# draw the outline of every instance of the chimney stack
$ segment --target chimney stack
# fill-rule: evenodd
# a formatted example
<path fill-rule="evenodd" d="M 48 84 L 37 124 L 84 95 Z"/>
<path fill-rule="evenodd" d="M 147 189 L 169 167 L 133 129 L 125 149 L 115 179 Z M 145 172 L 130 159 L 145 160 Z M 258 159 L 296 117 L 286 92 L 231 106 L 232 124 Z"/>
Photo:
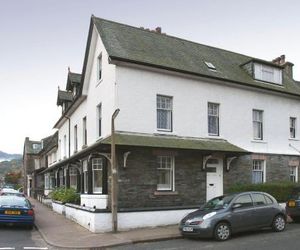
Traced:
<path fill-rule="evenodd" d="M 276 64 L 284 67 L 284 73 L 285 71 L 287 75 L 293 79 L 293 66 L 294 64 L 290 62 L 285 61 L 285 55 L 281 55 L 280 57 L 275 58 L 275 59 L 271 61 Z"/>

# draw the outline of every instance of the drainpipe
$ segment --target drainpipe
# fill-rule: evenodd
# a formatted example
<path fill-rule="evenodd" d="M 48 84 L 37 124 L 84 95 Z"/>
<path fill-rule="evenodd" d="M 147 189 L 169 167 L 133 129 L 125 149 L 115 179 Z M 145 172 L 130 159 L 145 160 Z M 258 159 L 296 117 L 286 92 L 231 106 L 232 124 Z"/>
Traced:
<path fill-rule="evenodd" d="M 69 117 L 65 115 L 64 116 L 67 120 L 68 118 L 68 156 L 70 159 L 70 117 Z"/>

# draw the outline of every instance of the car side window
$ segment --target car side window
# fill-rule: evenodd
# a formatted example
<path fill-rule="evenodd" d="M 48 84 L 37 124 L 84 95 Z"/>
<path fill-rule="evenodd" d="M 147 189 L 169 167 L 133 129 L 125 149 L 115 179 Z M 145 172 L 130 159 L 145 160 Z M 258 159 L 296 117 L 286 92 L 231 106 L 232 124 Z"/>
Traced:
<path fill-rule="evenodd" d="M 266 205 L 267 203 L 264 195 L 262 194 L 257 194 L 259 193 L 255 194 L 256 193 L 252 194 L 252 198 L 253 198 L 254 205 L 259 206 Z"/>
<path fill-rule="evenodd" d="M 267 204 L 273 204 L 273 201 L 269 196 L 265 195 L 264 194 Z"/>
<path fill-rule="evenodd" d="M 246 195 L 242 195 L 237 198 L 234 203 L 235 204 L 241 204 L 242 209 L 243 208 L 248 207 L 252 207 L 253 205 L 253 203 L 250 195 L 248 194 L 244 194 Z"/>

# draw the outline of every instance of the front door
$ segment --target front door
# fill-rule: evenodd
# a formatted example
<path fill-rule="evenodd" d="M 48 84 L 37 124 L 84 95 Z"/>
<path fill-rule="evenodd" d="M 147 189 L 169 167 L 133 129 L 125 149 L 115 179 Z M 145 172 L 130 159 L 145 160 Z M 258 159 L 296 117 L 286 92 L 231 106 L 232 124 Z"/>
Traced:
<path fill-rule="evenodd" d="M 223 161 L 219 159 L 209 159 L 206 165 L 207 176 L 206 187 L 206 199 L 207 201 L 217 196 L 223 195 Z"/>

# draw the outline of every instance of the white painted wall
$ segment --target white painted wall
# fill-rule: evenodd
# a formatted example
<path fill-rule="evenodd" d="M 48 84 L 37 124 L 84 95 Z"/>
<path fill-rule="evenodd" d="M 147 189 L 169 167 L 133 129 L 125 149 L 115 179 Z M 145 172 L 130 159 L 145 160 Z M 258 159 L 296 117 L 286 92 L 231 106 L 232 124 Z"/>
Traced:
<path fill-rule="evenodd" d="M 108 199 L 108 195 L 101 195 L 85 194 L 81 194 L 80 199 L 81 203 L 81 207 L 82 206 L 93 208 L 94 207 L 98 209 L 106 209 L 108 205 L 107 203 Z"/>
<path fill-rule="evenodd" d="M 226 139 L 230 142 L 248 150 L 259 153 L 274 153 L 299 155 L 299 153 L 289 146 L 290 143 L 300 150 L 300 101 L 289 97 L 285 97 L 269 93 L 265 93 L 261 90 L 249 90 L 223 84 L 218 84 L 202 79 L 192 79 L 169 74 L 122 66 L 117 66 L 117 104 L 121 111 L 116 121 L 116 129 L 122 131 L 145 133 L 151 134 L 160 132 L 156 130 L 156 95 L 161 94 L 173 97 L 173 130 L 172 135 L 197 137 L 208 137 L 207 120 L 207 102 L 220 103 L 220 136 L 216 138 L 222 138 Z M 253 141 L 252 114 L 252 109 L 259 109 L 264 111 L 264 141 Z M 297 117 L 297 140 L 289 140 L 289 116 Z"/>

